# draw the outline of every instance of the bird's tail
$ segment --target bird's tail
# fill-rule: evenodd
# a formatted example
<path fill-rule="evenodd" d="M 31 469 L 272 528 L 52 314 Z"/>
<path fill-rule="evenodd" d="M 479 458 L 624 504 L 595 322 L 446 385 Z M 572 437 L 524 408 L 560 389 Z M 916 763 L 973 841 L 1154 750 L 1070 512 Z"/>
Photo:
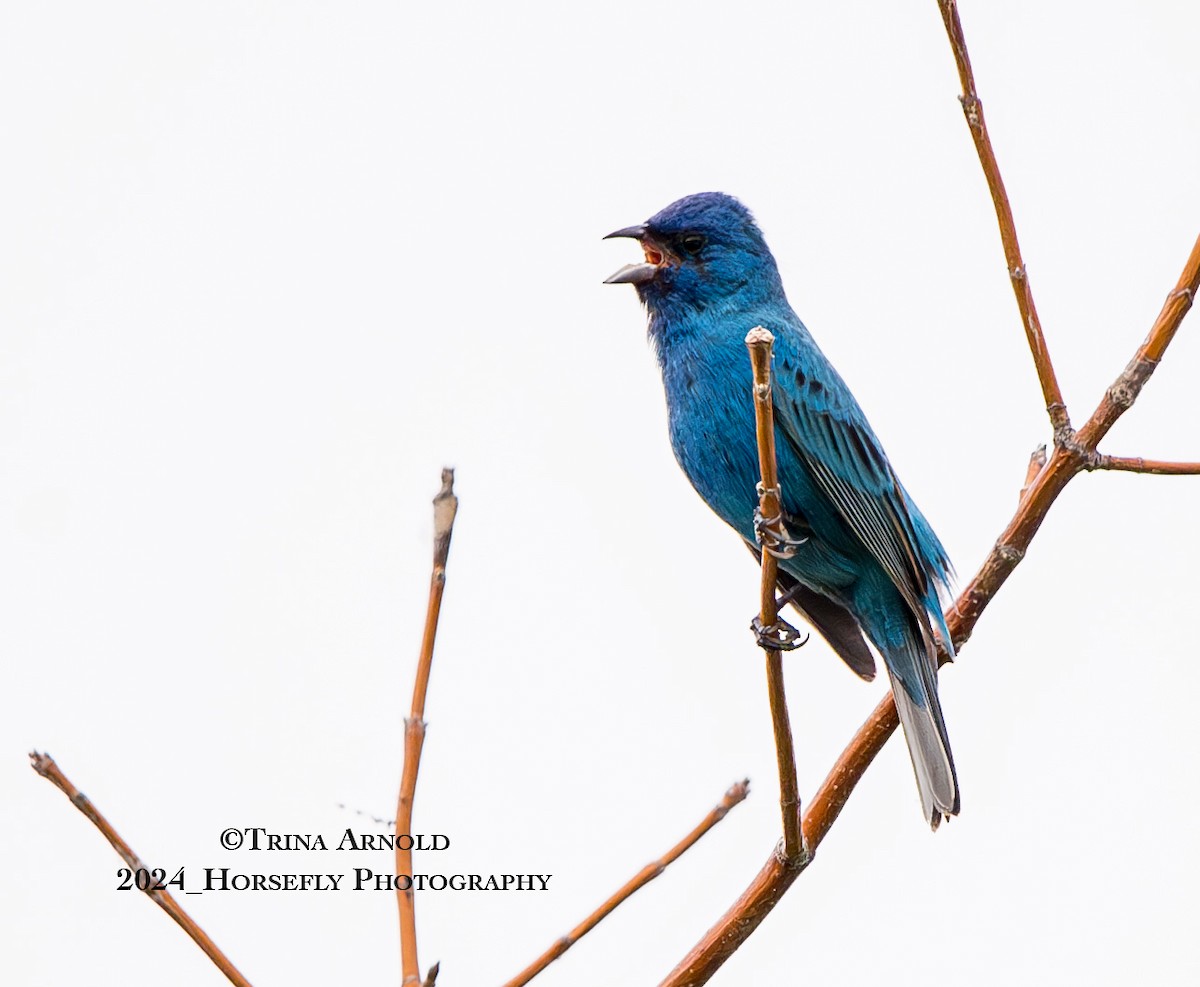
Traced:
<path fill-rule="evenodd" d="M 897 709 L 913 765 L 925 817 L 935 831 L 943 818 L 959 813 L 960 797 L 955 769 L 937 690 L 937 653 L 927 615 L 923 614 L 923 626 L 916 626 L 918 619 L 907 621 L 902 633 L 887 636 L 894 644 L 882 647 Z"/>

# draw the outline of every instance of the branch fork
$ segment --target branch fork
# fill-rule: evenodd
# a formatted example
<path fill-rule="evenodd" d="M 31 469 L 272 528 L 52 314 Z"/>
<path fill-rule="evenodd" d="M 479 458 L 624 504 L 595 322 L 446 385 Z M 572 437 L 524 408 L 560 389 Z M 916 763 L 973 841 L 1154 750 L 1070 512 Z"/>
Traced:
<path fill-rule="evenodd" d="M 947 613 L 947 625 L 957 649 L 968 640 L 980 615 L 1023 558 L 1030 543 L 1059 494 L 1076 474 L 1086 469 L 1114 469 L 1179 475 L 1200 473 L 1200 463 L 1168 463 L 1098 455 L 1096 447 L 1123 413 L 1130 407 L 1165 352 L 1200 287 L 1200 237 L 1194 245 L 1175 289 L 1170 293 L 1147 338 L 1082 428 L 1073 430 L 1036 313 L 1012 215 L 978 97 L 955 0 L 938 0 L 963 87 L 960 99 L 992 196 L 1010 276 L 1055 439 L 1053 450 L 1038 449 L 1030 459 L 1017 511 L 974 577 Z M 662 982 L 659 987 L 694 987 L 706 983 L 752 933 L 790 887 L 802 869 L 788 868 L 785 854 L 773 854 L 740 897 Z M 813 852 L 834 823 L 862 775 L 899 724 L 893 698 L 889 692 L 861 726 L 807 806 L 802 823 L 804 845 Z M 763 553 L 765 587 L 769 554 Z M 768 601 L 763 592 L 764 620 Z"/>

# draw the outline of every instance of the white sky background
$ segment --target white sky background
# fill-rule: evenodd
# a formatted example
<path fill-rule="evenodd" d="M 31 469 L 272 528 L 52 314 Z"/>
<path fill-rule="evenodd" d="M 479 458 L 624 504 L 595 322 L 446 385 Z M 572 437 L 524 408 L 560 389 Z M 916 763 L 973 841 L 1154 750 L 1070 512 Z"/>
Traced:
<path fill-rule="evenodd" d="M 0 751 L 5 982 L 216 985 L 222 976 L 150 901 L 115 889 L 119 860 L 87 822 L 25 764 L 28 749 L 46 749 L 154 866 L 260 872 L 389 871 L 390 854 L 226 853 L 216 840 L 227 825 L 329 835 L 366 822 L 337 803 L 391 818 L 428 577 L 432 498 L 442 464 L 457 466 L 460 511 L 432 680 L 415 830 L 450 835 L 451 851 L 417 856 L 423 873 L 553 873 L 550 893 L 419 895 L 422 966 L 440 958 L 444 987 L 504 981 L 697 822 L 736 777 L 752 777 L 753 795 L 696 848 L 541 977 L 545 987 L 656 983 L 736 897 L 769 854 L 780 826 L 762 664 L 747 628 L 758 590 L 752 560 L 688 487 L 669 453 L 661 388 L 632 288 L 600 285 L 637 247 L 599 239 L 689 192 L 724 189 L 754 208 L 780 263 L 792 302 L 861 399 L 899 472 L 969 579 L 1013 511 L 1029 453 L 1049 433 L 936 4 L 488 4 L 140 3 L 6 5 L 0 36 L 0 631 L 5 665 Z M 1196 983 L 1197 779 L 1196 479 L 1094 474 L 1073 482 L 941 686 L 963 790 L 963 815 L 934 836 L 922 824 L 908 756 L 894 739 L 867 775 L 807 874 L 713 982 L 879 984 Z M 965 2 L 961 15 L 1050 346 L 1073 418 L 1081 424 L 1148 330 L 1200 230 L 1199 6 Z M 188 896 L 193 915 L 256 985 L 399 982 L 392 894 Z M 817 641 L 786 660 L 803 795 L 809 796 L 885 687 L 860 683 Z M 1104 445 L 1113 454 L 1200 460 L 1200 325 L 1193 314 L 1139 402 Z"/>

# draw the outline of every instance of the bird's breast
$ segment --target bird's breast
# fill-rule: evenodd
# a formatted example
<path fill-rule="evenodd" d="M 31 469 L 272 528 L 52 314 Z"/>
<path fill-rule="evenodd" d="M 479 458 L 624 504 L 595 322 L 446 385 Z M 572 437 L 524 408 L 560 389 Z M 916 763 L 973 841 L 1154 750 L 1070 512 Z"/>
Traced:
<path fill-rule="evenodd" d="M 746 367 L 724 366 L 709 355 L 664 364 L 664 382 L 667 398 L 671 444 L 678 462 L 696 490 L 714 511 L 745 537 L 753 537 L 753 512 L 757 502 L 754 488 L 759 478 L 753 407 L 750 390 L 749 361 L 745 358 Z"/>

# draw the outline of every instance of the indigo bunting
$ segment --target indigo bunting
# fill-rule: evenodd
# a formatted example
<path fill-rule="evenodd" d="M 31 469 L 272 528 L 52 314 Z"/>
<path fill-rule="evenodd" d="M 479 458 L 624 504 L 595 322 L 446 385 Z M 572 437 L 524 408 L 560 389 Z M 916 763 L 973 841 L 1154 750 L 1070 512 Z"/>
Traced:
<path fill-rule="evenodd" d="M 898 478 L 855 398 L 789 305 L 775 261 L 750 211 L 732 196 L 705 192 L 673 202 L 646 222 L 608 235 L 639 240 L 645 262 L 626 265 L 605 283 L 632 283 L 648 314 L 648 334 L 662 372 L 673 452 L 685 474 L 705 502 L 758 553 L 760 542 L 780 556 L 780 589 L 858 675 L 871 680 L 876 666 L 863 635 L 883 657 L 912 760 L 924 815 L 933 828 L 960 808 L 958 784 L 937 691 L 937 631 L 950 656 L 954 655 L 939 601 L 953 572 L 946 552 Z M 759 470 L 746 333 L 759 324 L 774 334 L 773 392 L 778 466 L 786 544 L 772 547 L 757 516 Z"/>

